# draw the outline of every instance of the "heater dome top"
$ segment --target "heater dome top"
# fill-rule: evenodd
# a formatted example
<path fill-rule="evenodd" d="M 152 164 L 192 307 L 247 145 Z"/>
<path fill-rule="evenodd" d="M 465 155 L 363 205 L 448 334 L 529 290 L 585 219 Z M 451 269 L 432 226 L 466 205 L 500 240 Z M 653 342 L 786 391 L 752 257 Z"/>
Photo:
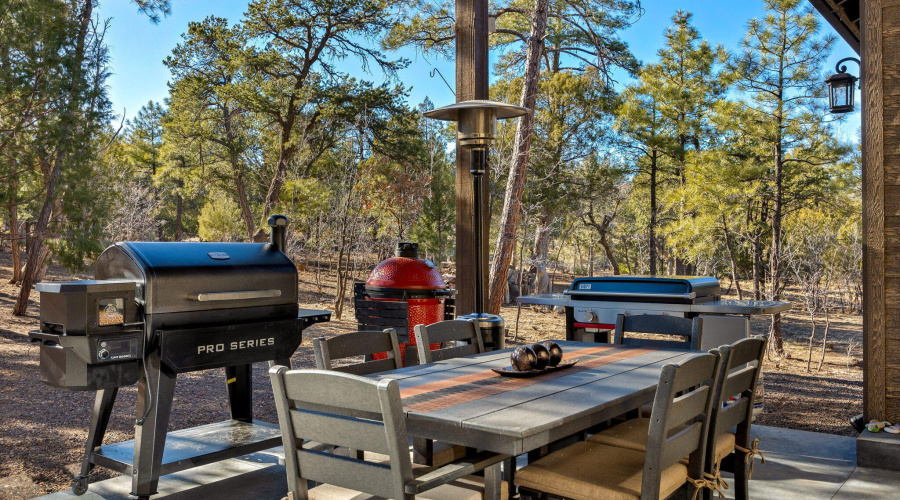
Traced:
<path fill-rule="evenodd" d="M 425 117 L 447 121 L 459 121 L 459 116 L 461 111 L 489 110 L 495 113 L 495 118 L 500 119 L 512 118 L 525 115 L 532 112 L 529 108 L 488 100 L 470 100 L 453 104 L 422 113 Z"/>

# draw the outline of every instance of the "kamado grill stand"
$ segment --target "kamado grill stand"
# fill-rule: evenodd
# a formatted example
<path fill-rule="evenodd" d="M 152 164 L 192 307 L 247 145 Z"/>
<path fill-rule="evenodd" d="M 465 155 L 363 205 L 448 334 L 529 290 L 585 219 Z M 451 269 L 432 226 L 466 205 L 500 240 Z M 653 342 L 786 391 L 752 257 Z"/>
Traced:
<path fill-rule="evenodd" d="M 99 465 L 132 477 L 132 495 L 145 499 L 156 493 L 160 476 L 281 445 L 279 426 L 253 419 L 251 363 L 267 361 L 290 367 L 290 358 L 301 342 L 304 327 L 330 319 L 330 311 L 298 309 L 298 277 L 296 268 L 283 251 L 287 218 L 277 215 L 270 217 L 270 243 L 243 243 L 121 242 L 106 249 L 97 261 L 96 280 L 40 283 L 36 288 L 41 294 L 41 330 L 29 333 L 31 340 L 40 344 L 40 375 L 43 383 L 68 390 L 97 392 L 80 475 L 71 484 L 76 496 L 87 492 L 90 471 Z M 232 419 L 226 421 L 167 433 L 177 374 L 224 367 Z M 119 388 L 138 382 L 134 441 L 103 445 L 103 440 Z"/>

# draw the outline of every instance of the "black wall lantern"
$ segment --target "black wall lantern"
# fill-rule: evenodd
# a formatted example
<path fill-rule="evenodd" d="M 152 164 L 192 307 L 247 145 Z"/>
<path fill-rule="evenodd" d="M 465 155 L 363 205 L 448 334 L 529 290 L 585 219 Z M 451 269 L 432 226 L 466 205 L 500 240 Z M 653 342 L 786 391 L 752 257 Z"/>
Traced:
<path fill-rule="evenodd" d="M 848 57 L 838 61 L 835 68 L 837 73 L 828 77 L 825 82 L 828 86 L 829 92 L 830 113 L 845 113 L 854 111 L 855 107 L 855 84 L 858 80 L 858 78 L 846 72 L 847 67 L 841 63 L 848 61 L 855 61 L 859 66 L 860 62 L 857 58 Z"/>

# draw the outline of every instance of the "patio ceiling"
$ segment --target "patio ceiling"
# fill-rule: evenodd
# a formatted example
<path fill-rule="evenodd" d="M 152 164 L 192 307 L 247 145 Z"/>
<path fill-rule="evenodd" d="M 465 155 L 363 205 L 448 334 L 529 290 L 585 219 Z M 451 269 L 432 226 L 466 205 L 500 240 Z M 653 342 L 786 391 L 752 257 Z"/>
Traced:
<path fill-rule="evenodd" d="M 860 52 L 860 0 L 808 0 L 821 14 L 837 32 L 853 49 L 859 56 Z"/>

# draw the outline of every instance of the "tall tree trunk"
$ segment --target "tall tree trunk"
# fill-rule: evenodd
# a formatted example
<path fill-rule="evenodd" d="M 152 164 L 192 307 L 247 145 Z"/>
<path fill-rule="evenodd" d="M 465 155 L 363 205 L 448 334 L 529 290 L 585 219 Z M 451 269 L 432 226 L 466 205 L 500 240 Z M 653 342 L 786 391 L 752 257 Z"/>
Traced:
<path fill-rule="evenodd" d="M 296 146 L 286 146 L 291 138 L 291 131 L 289 128 L 286 132 L 282 132 L 281 145 L 275 173 L 272 178 L 265 200 L 262 217 L 264 222 L 269 217 L 277 202 L 286 178 L 288 167 L 288 163 L 296 150 Z M 253 235 L 253 240 L 257 242 L 264 242 L 267 237 L 266 232 L 260 229 Z"/>
<path fill-rule="evenodd" d="M 249 242 L 255 238 L 254 223 L 247 196 L 242 172 L 240 170 L 234 159 L 232 161 L 235 185 L 240 208 L 247 232 Z"/>
<path fill-rule="evenodd" d="M 650 158 L 651 162 L 650 171 L 650 213 L 649 236 L 649 275 L 657 275 L 657 258 L 656 237 L 657 215 L 657 165 L 658 153 L 656 149 L 653 149 Z"/>
<path fill-rule="evenodd" d="M 752 235 L 753 257 L 753 271 L 752 275 L 754 300 L 761 300 L 762 296 L 760 284 L 762 279 L 762 260 L 761 255 L 762 251 L 761 234 L 757 228 Z"/>
<path fill-rule="evenodd" d="M 542 214 L 538 221 L 538 223 L 534 237 L 534 243 L 532 257 L 535 260 L 543 262 L 547 261 L 549 252 L 549 244 L 552 227 L 549 215 L 547 214 Z"/>
<path fill-rule="evenodd" d="M 770 287 L 769 300 L 779 300 L 781 295 L 781 279 L 780 266 L 782 227 L 783 190 L 783 161 L 781 141 L 779 137 L 775 150 L 775 198 L 773 208 L 772 237 L 769 274 L 770 278 Z M 784 353 L 783 338 L 781 328 L 781 313 L 772 314 L 771 327 L 775 352 L 779 355 Z"/>
<path fill-rule="evenodd" d="M 728 251 L 732 274 L 732 280 L 737 289 L 738 297 L 739 300 L 743 300 L 743 294 L 738 277 L 738 269 L 735 252 L 732 243 L 731 234 L 727 223 L 727 219 L 724 213 L 721 215 L 726 246 Z"/>
<path fill-rule="evenodd" d="M 21 255 L 19 245 L 20 232 L 19 229 L 17 196 L 18 190 L 18 183 L 16 177 L 13 177 L 9 185 L 8 192 L 10 231 L 10 248 L 12 259 L 12 274 L 9 283 L 14 284 L 18 282 L 22 279 L 22 274 Z M 14 162 L 13 167 L 13 172 L 17 168 Z"/>
<path fill-rule="evenodd" d="M 519 118 L 515 141 L 515 148 L 510 165 L 509 174 L 493 262 L 490 269 L 489 312 L 497 315 L 500 311 L 505 287 L 505 283 L 516 242 L 516 234 L 522 194 L 526 177 L 534 118 L 533 113 L 537 96 L 545 33 L 547 24 L 549 0 L 536 0 L 532 16 L 531 32 L 528 40 L 525 67 L 520 105 L 533 111 Z"/>
<path fill-rule="evenodd" d="M 817 374 L 820 371 L 824 363 L 830 327 L 830 318 L 828 298 L 828 291 L 826 291 L 823 297 L 823 307 L 825 318 L 825 323 L 820 358 L 816 370 Z"/>
<path fill-rule="evenodd" d="M 176 217 L 175 224 L 174 241 L 181 241 L 183 237 L 182 219 L 183 213 L 183 200 L 182 196 L 179 192 L 176 196 Z"/>
<path fill-rule="evenodd" d="M 222 111 L 226 139 L 230 163 L 235 184 L 237 197 L 241 212 L 246 227 L 248 241 L 252 241 L 255 237 L 254 224 L 247 196 L 238 152 L 234 150 L 235 138 L 232 121 L 235 111 L 225 106 Z"/>
<path fill-rule="evenodd" d="M 619 275 L 620 273 L 619 266 L 617 262 L 607 237 L 607 231 L 600 232 L 600 243 L 604 250 L 607 258 L 610 263 L 614 275 Z"/>
<path fill-rule="evenodd" d="M 63 124 L 58 143 L 57 150 L 48 174 L 44 177 L 44 201 L 34 226 L 33 242 L 26 255 L 26 263 L 21 282 L 21 287 L 12 314 L 20 317 L 26 313 L 32 286 L 41 280 L 46 269 L 45 265 L 51 253 L 46 244 L 46 239 L 49 235 L 49 225 L 52 212 L 56 202 L 56 190 L 63 166 L 68 161 L 68 148 L 80 146 L 69 144 L 71 138 L 82 91 L 85 44 L 90 25 L 94 0 L 85 0 L 78 16 L 78 30 L 74 53 L 69 64 L 69 70 L 71 86 L 68 91 L 66 107 L 61 120 Z"/>

